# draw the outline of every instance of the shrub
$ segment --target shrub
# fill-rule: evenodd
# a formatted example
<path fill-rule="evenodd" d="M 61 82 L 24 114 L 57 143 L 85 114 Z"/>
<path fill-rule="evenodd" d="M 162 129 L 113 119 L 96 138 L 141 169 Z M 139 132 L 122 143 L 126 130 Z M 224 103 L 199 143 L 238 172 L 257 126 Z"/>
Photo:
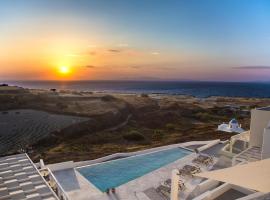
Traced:
<path fill-rule="evenodd" d="M 212 118 L 212 116 L 210 114 L 206 113 L 204 113 L 200 112 L 196 114 L 196 117 L 200 119 L 201 120 L 208 121 L 206 120 L 211 120 Z"/>
<path fill-rule="evenodd" d="M 103 101 L 108 102 L 116 100 L 117 99 L 113 96 L 109 95 L 104 95 L 106 96 L 102 96 L 101 99 Z"/>
<path fill-rule="evenodd" d="M 60 109 L 64 109 L 68 107 L 68 106 L 61 102 L 57 102 L 59 103 L 56 103 L 56 106 Z"/>
<path fill-rule="evenodd" d="M 136 131 L 132 130 L 134 131 L 131 131 L 123 135 L 123 138 L 129 141 L 140 141 L 145 140 L 144 134 L 143 136 L 140 132 Z"/>
<path fill-rule="evenodd" d="M 171 123 L 167 123 L 169 124 L 166 124 L 166 129 L 171 130 L 175 130 L 175 125 Z"/>
<path fill-rule="evenodd" d="M 141 97 L 145 97 L 145 98 L 149 97 L 149 95 L 145 93 L 143 93 L 142 92 Z"/>
<path fill-rule="evenodd" d="M 0 87 L 7 87 L 9 85 L 4 83 L 2 84 L 0 84 Z"/>
<path fill-rule="evenodd" d="M 162 130 L 156 129 L 155 131 L 154 129 L 153 139 L 158 140 L 162 139 L 164 136 L 164 132 Z"/>

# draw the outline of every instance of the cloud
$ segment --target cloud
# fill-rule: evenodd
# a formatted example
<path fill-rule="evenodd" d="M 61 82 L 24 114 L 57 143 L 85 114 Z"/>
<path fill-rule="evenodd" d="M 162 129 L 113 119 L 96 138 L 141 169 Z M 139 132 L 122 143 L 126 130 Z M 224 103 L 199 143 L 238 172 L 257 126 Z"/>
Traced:
<path fill-rule="evenodd" d="M 90 50 L 89 55 L 96 55 L 98 53 L 95 51 L 91 51 Z"/>
<path fill-rule="evenodd" d="M 152 55 L 159 55 L 161 53 L 157 52 L 151 52 Z"/>
<path fill-rule="evenodd" d="M 145 68 L 157 70 L 162 70 L 160 71 L 164 70 L 166 71 L 167 70 L 175 70 L 176 68 L 175 69 L 176 64 L 170 63 L 150 63 L 146 64 L 137 65 L 127 66 L 132 69 L 140 69 Z"/>
<path fill-rule="evenodd" d="M 93 65 L 87 65 L 83 67 L 91 69 L 97 67 Z"/>
<path fill-rule="evenodd" d="M 130 68 L 137 69 L 142 68 L 142 66 L 130 66 Z"/>
<path fill-rule="evenodd" d="M 233 69 L 248 70 L 266 70 L 264 69 L 270 70 L 270 66 L 240 66 L 236 67 L 232 67 Z"/>
<path fill-rule="evenodd" d="M 109 52 L 116 53 L 120 53 L 122 51 L 118 49 L 108 49 Z"/>

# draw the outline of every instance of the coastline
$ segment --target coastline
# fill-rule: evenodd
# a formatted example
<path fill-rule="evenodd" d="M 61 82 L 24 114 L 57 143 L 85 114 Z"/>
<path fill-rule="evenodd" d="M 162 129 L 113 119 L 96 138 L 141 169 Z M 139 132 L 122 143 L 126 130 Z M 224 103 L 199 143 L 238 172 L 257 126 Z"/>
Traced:
<path fill-rule="evenodd" d="M 7 81 L 5 82 L 11 85 L 18 85 L 25 88 L 34 89 L 43 89 L 48 90 L 52 89 L 72 91 L 83 92 L 103 93 L 120 94 L 139 94 L 164 95 L 181 96 L 181 95 L 194 97 L 196 98 L 223 97 L 258 98 L 270 98 L 270 82 L 223 82 L 191 81 L 119 81 L 106 80 L 94 81 L 89 81 L 83 80 L 85 81 Z"/>
<path fill-rule="evenodd" d="M 210 140 L 219 139 L 226 140 L 236 133 L 224 133 L 217 130 L 217 126 L 223 122 L 227 122 L 233 118 L 237 118 L 244 129 L 249 130 L 249 125 L 250 109 L 258 106 L 262 107 L 270 104 L 270 98 L 265 98 L 219 97 L 199 98 L 186 95 L 154 94 L 144 94 L 100 92 L 89 92 L 74 90 L 60 90 L 52 91 L 49 89 L 23 89 L 19 92 L 15 94 L 13 89 L 10 93 L 0 95 L 4 103 L 0 105 L 0 110 L 29 109 L 48 112 L 52 114 L 59 114 L 73 116 L 82 116 L 91 119 L 85 122 L 71 125 L 56 132 L 52 132 L 45 138 L 41 139 L 35 143 L 31 143 L 24 147 L 32 148 L 32 153 L 29 154 L 34 161 L 38 161 L 41 157 L 48 163 L 60 162 L 70 160 L 79 161 L 90 160 L 120 152 L 132 152 L 177 143 L 199 140 Z M 21 134 L 18 128 L 18 134 Z"/>

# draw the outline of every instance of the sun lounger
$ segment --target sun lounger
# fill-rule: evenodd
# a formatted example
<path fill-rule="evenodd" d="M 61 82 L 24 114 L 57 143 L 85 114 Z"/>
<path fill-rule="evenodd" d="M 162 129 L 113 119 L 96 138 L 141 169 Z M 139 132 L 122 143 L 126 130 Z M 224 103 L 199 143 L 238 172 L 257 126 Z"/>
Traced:
<path fill-rule="evenodd" d="M 190 165 L 186 165 L 181 169 L 179 171 L 179 175 L 182 176 L 186 176 L 190 175 L 192 176 L 196 173 L 202 172 L 201 171 L 201 169 L 197 166 Z"/>
<path fill-rule="evenodd" d="M 156 190 L 156 191 L 167 199 L 171 198 L 170 197 L 171 188 L 167 186 L 161 185 L 157 187 Z"/>
<path fill-rule="evenodd" d="M 186 189 L 185 183 L 181 180 L 179 180 L 178 187 L 179 185 L 179 190 L 183 191 L 184 190 Z M 168 180 L 164 181 L 163 185 L 168 186 L 166 187 L 171 187 L 171 179 L 166 179 Z"/>
<path fill-rule="evenodd" d="M 200 154 L 199 156 L 192 160 L 193 163 L 206 165 L 207 166 L 211 164 L 213 164 L 213 158 L 210 156 L 206 155 L 202 155 Z"/>

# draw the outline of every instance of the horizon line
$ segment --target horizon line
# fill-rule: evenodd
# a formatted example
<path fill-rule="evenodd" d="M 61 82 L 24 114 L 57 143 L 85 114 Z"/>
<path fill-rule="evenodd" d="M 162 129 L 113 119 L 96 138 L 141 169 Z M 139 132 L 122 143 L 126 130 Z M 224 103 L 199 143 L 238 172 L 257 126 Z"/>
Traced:
<path fill-rule="evenodd" d="M 270 81 L 264 80 L 245 81 L 232 81 L 226 80 L 228 81 L 219 80 L 221 81 L 213 80 L 186 80 L 168 79 L 154 79 L 150 80 L 140 79 L 122 79 L 118 80 L 114 79 L 99 79 L 91 80 L 85 79 L 63 80 L 52 80 L 54 79 L 39 80 L 35 79 L 31 80 L 27 79 L 19 80 L 10 79 L 12 80 L 1 80 L 2 84 L 6 82 L 86 82 L 90 81 L 95 82 L 103 82 L 107 81 L 114 82 L 122 82 L 126 81 L 137 82 L 213 82 L 220 83 L 218 82 L 229 83 L 269 83 Z"/>

